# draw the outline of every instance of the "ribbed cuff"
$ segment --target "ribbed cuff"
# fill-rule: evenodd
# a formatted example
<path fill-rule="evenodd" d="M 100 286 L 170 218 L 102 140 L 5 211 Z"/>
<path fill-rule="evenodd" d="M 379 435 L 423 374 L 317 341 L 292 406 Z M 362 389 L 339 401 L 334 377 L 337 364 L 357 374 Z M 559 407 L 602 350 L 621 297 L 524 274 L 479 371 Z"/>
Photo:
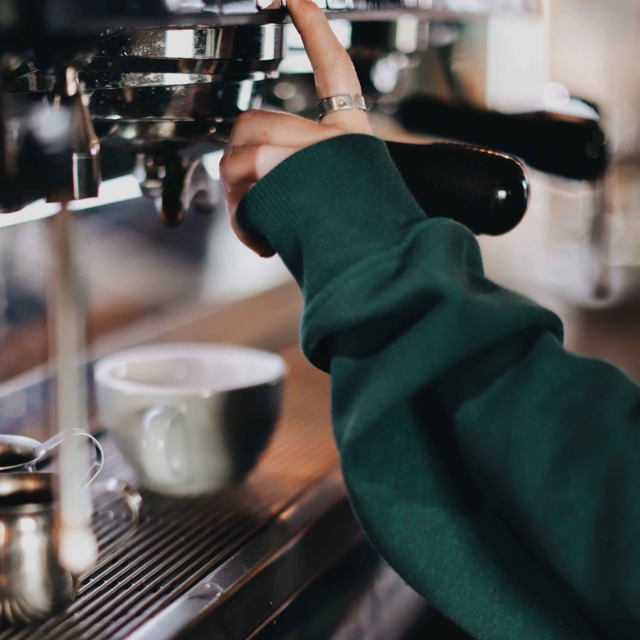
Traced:
<path fill-rule="evenodd" d="M 363 260 L 400 244 L 416 222 L 424 220 L 425 214 L 411 195 L 392 161 L 382 140 L 368 135 L 344 135 L 307 147 L 284 161 L 253 187 L 242 200 L 237 211 L 237 223 L 246 231 L 263 235 L 279 254 L 296 279 L 308 301 L 333 279 Z"/>

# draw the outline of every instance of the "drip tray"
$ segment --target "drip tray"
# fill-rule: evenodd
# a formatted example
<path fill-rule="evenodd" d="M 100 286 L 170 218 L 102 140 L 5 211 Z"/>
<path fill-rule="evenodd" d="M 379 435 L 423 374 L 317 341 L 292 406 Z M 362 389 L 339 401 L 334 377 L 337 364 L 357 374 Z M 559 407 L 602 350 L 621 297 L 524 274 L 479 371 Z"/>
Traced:
<path fill-rule="evenodd" d="M 194 499 L 170 499 L 144 492 L 140 526 L 134 531 L 116 502 L 98 502 L 95 518 L 103 559 L 97 568 L 81 580 L 76 601 L 64 612 L 48 620 L 28 627 L 12 627 L 0 630 L 0 640 L 115 640 L 127 638 L 158 640 L 192 636 L 197 627 L 204 627 L 217 638 L 245 638 L 257 630 L 315 577 L 363 538 L 349 507 L 338 469 L 338 459 L 329 424 L 329 379 L 306 362 L 295 345 L 282 352 L 291 370 L 286 386 L 282 418 L 270 444 L 256 469 L 241 486 L 222 494 Z M 107 435 L 102 439 L 106 461 L 103 477 L 114 476 L 137 486 L 137 479 Z"/>

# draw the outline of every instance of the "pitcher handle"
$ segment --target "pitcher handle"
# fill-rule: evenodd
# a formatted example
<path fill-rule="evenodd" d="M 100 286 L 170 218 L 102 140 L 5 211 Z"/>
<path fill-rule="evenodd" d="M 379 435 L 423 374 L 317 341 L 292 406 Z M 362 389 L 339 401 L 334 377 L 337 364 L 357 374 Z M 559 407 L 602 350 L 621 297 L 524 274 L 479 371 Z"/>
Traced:
<path fill-rule="evenodd" d="M 132 525 L 127 533 L 120 539 L 110 545 L 101 555 L 104 555 L 92 570 L 94 571 L 105 563 L 113 553 L 123 546 L 135 533 L 139 525 L 142 500 L 141 494 L 127 482 L 111 477 L 96 483 L 92 486 L 92 490 L 96 493 L 108 493 L 117 495 L 123 499 L 127 508 L 132 516 Z"/>
<path fill-rule="evenodd" d="M 93 445 L 95 450 L 95 457 L 89 471 L 85 474 L 81 480 L 81 488 L 84 489 L 90 485 L 95 479 L 103 468 L 104 462 L 104 452 L 102 447 L 96 438 L 88 432 L 81 429 L 71 429 L 72 437 L 85 437 L 89 439 Z M 43 444 L 48 453 L 59 446 L 68 435 L 64 432 L 55 435 Z"/>

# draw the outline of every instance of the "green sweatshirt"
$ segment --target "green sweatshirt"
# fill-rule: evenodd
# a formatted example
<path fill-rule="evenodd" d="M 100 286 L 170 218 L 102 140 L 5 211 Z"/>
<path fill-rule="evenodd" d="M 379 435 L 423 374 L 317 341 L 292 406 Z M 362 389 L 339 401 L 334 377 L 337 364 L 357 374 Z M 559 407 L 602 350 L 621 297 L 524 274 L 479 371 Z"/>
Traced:
<path fill-rule="evenodd" d="M 267 237 L 303 289 L 305 304 L 301 328 L 302 350 L 313 364 L 332 374 L 332 419 L 347 488 L 357 517 L 371 541 L 400 576 L 477 640 L 579 640 L 640 637 L 640 388 L 610 364 L 570 354 L 562 348 L 562 324 L 553 313 L 485 279 L 477 241 L 465 227 L 420 208 L 406 188 L 380 139 L 351 134 L 314 145 L 292 156 L 251 189 L 238 208 L 238 221 L 244 229 Z"/>

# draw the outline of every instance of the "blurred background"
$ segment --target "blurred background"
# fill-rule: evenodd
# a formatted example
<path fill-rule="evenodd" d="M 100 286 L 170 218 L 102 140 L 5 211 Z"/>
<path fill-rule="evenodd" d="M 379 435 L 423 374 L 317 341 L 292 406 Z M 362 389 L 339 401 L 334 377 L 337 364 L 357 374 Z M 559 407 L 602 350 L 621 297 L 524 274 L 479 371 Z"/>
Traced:
<path fill-rule="evenodd" d="M 421 94 L 472 108 L 489 108 L 506 114 L 545 110 L 598 120 L 613 149 L 613 161 L 603 181 L 572 180 L 531 168 L 532 202 L 525 220 L 505 237 L 480 237 L 488 276 L 557 310 L 566 322 L 568 347 L 613 358 L 630 373 L 636 376 L 635 320 L 640 288 L 640 76 L 636 65 L 640 55 L 640 5 L 634 0 L 544 0 L 542 16 L 499 16 L 457 23 L 449 21 L 421 23 L 412 15 L 400 19 L 393 29 L 385 24 L 333 21 L 335 32 L 356 57 L 364 91 L 375 105 L 370 115 L 377 134 L 390 140 L 420 141 L 444 136 L 409 132 L 400 106 L 406 97 Z M 89 312 L 90 341 L 134 325 L 139 321 L 173 309 L 224 304 L 287 282 L 290 277 L 278 258 L 262 260 L 243 248 L 231 233 L 216 181 L 220 151 L 205 156 L 212 205 L 207 215 L 191 211 L 178 229 L 167 229 L 158 222 L 154 201 L 144 198 L 133 174 L 105 182 L 99 200 L 83 201 L 78 213 L 83 284 Z M 30 205 L 34 222 L 0 229 L 0 380 L 7 381 L 47 361 L 46 311 L 50 261 L 46 220 L 38 220 L 47 204 Z M 271 80 L 262 105 L 314 117 L 315 99 L 309 66 L 296 33 L 289 27 L 288 50 L 278 78 Z M 392 39 L 392 53 L 367 56 L 368 47 Z M 622 333 L 627 341 L 614 347 Z"/>
<path fill-rule="evenodd" d="M 89 361 L 132 345 L 153 342 L 231 342 L 282 352 L 290 368 L 279 435 L 248 482 L 224 495 L 202 499 L 187 533 L 172 538 L 183 517 L 182 506 L 146 497 L 142 534 L 121 553 L 130 577 L 90 577 L 76 611 L 89 611 L 91 625 L 100 617 L 101 638 L 123 638 L 142 621 L 154 623 L 148 637 L 157 638 L 163 624 L 155 598 L 169 604 L 193 587 L 190 606 L 217 584 L 199 582 L 225 555 L 214 545 L 230 511 L 246 509 L 245 532 L 229 534 L 228 554 L 277 515 L 329 477 L 331 508 L 319 519 L 327 529 L 304 553 L 272 581 L 277 588 L 257 594 L 249 583 L 246 612 L 260 616 L 261 631 L 246 638 L 397 638 L 388 629 L 426 613 L 432 638 L 465 638 L 406 586 L 364 543 L 345 496 L 334 488 L 338 460 L 330 430 L 328 379 L 304 362 L 295 339 L 301 298 L 280 259 L 263 260 L 242 246 L 231 231 L 218 182 L 222 143 L 212 144 L 194 171 L 183 224 L 169 229 L 158 220 L 168 166 L 154 166 L 155 129 L 132 128 L 113 126 L 132 155 L 102 144 L 103 182 L 99 198 L 76 201 L 81 286 L 87 311 Z M 402 0 L 403 14 L 395 22 L 333 19 L 332 26 L 356 64 L 376 135 L 395 142 L 458 141 L 514 154 L 525 160 L 531 181 L 531 204 L 523 221 L 505 236 L 479 236 L 488 277 L 555 310 L 564 322 L 568 349 L 612 360 L 640 382 L 640 4 L 635 0 L 540 0 L 488 0 Z M 47 320 L 52 285 L 51 216 L 60 206 L 39 200 L 16 214 L 0 215 L 0 421 L 3 433 L 17 432 L 45 439 L 51 427 L 47 360 L 53 355 Z M 266 83 L 261 106 L 315 118 L 316 99 L 310 65 L 296 32 L 287 24 L 285 53 L 277 76 L 271 72 L 281 59 L 270 30 L 258 50 L 260 82 Z M 193 41 L 178 30 L 168 31 L 162 58 L 137 52 L 142 70 L 154 58 L 138 103 L 121 77 L 124 100 L 114 103 L 126 116 L 141 105 L 142 121 L 156 113 L 155 84 L 164 82 L 171 102 L 189 82 L 217 101 L 215 81 L 166 71 L 187 62 L 198 70 Z M 17 81 L 19 94 L 46 91 L 46 79 L 29 68 Z M 104 441 L 111 473 L 135 481 L 107 436 Z M 147 609 L 109 603 L 103 583 L 132 599 L 147 598 Z M 234 113 L 259 104 L 249 81 L 233 97 Z M 549 122 L 579 124 L 584 137 L 555 140 Z M 144 534 L 163 536 L 171 542 L 147 565 Z M 338 568 L 288 609 L 288 603 L 321 573 L 316 561 L 329 569 L 343 556 Z M 410 11 L 443 7 L 450 10 L 426 22 Z M 325 620 L 338 619 L 336 632 L 317 627 L 316 612 Z M 112 61 L 131 63 L 126 47 L 116 53 L 105 47 Z M 347 8 L 348 0 L 316 0 L 324 8 Z M 168 4 L 208 9 L 209 3 L 181 0 Z M 434 162 L 435 182 L 447 179 L 447 170 Z M 446 198 L 431 215 L 450 215 Z M 174 126 L 171 108 L 157 130 Z M 98 133 L 104 142 L 113 136 L 110 123 Z M 513 12 L 483 14 L 492 7 L 511 8 Z M 110 77 L 93 95 L 112 90 Z M 85 625 L 81 614 L 73 612 L 71 624 Z M 199 106 L 178 100 L 177 111 Z M 268 36 L 275 53 L 271 61 L 266 54 Z M 228 63 L 224 53 L 205 62 Z M 165 551 L 174 564 L 156 561 Z M 97 593 L 101 609 L 93 610 L 92 596 Z M 205 134 L 216 134 L 222 117 Z M 134 155 L 148 141 L 144 157 Z"/>

